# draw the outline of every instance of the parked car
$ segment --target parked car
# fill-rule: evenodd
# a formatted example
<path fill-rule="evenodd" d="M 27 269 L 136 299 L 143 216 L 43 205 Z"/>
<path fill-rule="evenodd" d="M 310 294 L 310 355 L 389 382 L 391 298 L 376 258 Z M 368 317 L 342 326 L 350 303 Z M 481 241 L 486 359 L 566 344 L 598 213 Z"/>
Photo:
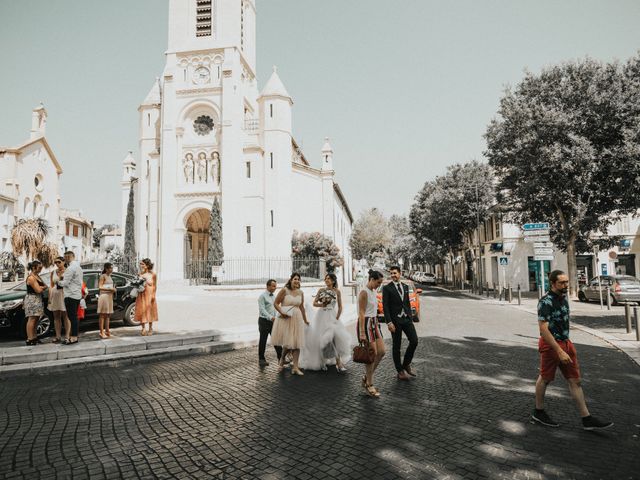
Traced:
<path fill-rule="evenodd" d="M 23 301 L 26 294 L 26 282 L 22 282 L 12 288 L 0 292 L 0 332 L 9 332 L 24 337 L 26 333 L 26 322 L 23 307 Z M 111 320 L 122 320 L 126 326 L 134 326 L 140 324 L 135 319 L 135 299 L 129 295 L 133 287 L 131 283 L 139 277 L 113 272 L 112 278 L 116 288 L 116 293 L 114 297 L 114 312 Z M 81 324 L 94 323 L 98 321 L 97 307 L 99 291 L 98 282 L 101 272 L 100 270 L 84 270 L 84 279 L 87 289 L 85 318 L 81 320 Z M 45 311 L 36 326 L 37 337 L 42 338 L 54 332 L 53 319 L 53 315 L 47 308 L 47 291 L 44 295 Z M 47 276 L 43 276 L 43 280 L 47 281 Z"/>
<path fill-rule="evenodd" d="M 419 295 L 422 293 L 422 289 L 416 289 L 414 283 L 403 278 L 402 282 L 408 285 L 409 289 L 409 297 L 413 319 L 419 320 L 420 310 L 420 299 Z M 390 282 L 387 280 L 385 280 L 378 290 L 377 294 L 378 306 L 378 318 L 381 319 L 380 321 L 384 322 L 384 313 L 382 299 L 382 287 Z"/>
<path fill-rule="evenodd" d="M 595 277 L 586 284 L 581 286 L 578 295 L 579 300 L 584 302 L 595 301 L 600 301 L 600 289 L 602 292 L 603 303 L 607 301 L 607 286 L 611 296 L 611 304 L 634 302 L 640 302 L 640 280 L 635 277 L 626 275 L 604 275 L 599 277 Z"/>
<path fill-rule="evenodd" d="M 426 285 L 436 285 L 436 278 L 434 274 L 430 273 L 423 273 L 420 283 L 422 283 Z"/>

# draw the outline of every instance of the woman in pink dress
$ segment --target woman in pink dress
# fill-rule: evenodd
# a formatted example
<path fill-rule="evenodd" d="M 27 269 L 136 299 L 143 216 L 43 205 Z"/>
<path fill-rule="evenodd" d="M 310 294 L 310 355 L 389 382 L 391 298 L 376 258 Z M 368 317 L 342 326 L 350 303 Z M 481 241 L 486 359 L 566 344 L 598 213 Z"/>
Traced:
<path fill-rule="evenodd" d="M 153 322 L 158 321 L 158 314 L 156 300 L 156 275 L 153 271 L 153 264 L 150 259 L 146 258 L 140 262 L 140 277 L 145 280 L 145 288 L 143 292 L 140 292 L 136 298 L 135 313 L 135 320 L 139 322 L 142 328 L 141 335 L 145 336 L 153 334 Z"/>

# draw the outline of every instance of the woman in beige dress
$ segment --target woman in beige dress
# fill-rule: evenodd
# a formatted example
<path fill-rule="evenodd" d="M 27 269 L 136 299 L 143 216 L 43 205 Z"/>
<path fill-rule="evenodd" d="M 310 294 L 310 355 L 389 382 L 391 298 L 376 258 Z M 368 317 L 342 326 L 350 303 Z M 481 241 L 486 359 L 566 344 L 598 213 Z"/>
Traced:
<path fill-rule="evenodd" d="M 156 301 L 156 275 L 153 271 L 153 264 L 150 259 L 146 258 L 140 262 L 140 277 L 145 279 L 145 288 L 143 292 L 140 292 L 136 298 L 135 311 L 135 320 L 139 322 L 142 329 L 140 334 L 144 336 L 153 334 L 153 322 L 158 321 L 158 313 Z M 148 325 L 148 330 L 145 329 Z"/>
<path fill-rule="evenodd" d="M 50 286 L 48 298 L 48 308 L 52 313 L 54 317 L 54 321 L 55 337 L 52 342 L 55 343 L 60 343 L 62 339 L 62 321 L 65 320 L 65 330 L 68 336 L 69 328 L 67 327 L 66 308 L 64 302 L 64 292 L 62 287 L 58 287 L 57 283 L 63 275 L 65 270 L 64 257 L 57 257 L 54 262 L 56 268 L 50 273 Z"/>
<path fill-rule="evenodd" d="M 305 338 L 305 324 L 309 326 L 304 305 L 304 295 L 300 288 L 301 282 L 301 276 L 297 273 L 293 273 L 283 289 L 280 290 L 274 302 L 274 307 L 279 314 L 275 319 L 272 332 L 272 344 L 283 348 L 279 366 L 279 371 L 283 371 L 284 367 L 284 360 L 288 352 L 291 351 L 293 358 L 292 374 L 296 375 L 303 375 L 298 364 L 300 353 L 300 349 L 304 346 Z"/>
<path fill-rule="evenodd" d="M 113 313 L 113 300 L 116 290 L 111 275 L 114 266 L 110 263 L 104 263 L 102 274 L 99 279 L 99 294 L 97 312 L 99 315 L 99 323 L 100 337 L 104 339 L 111 337 L 110 330 L 110 317 Z"/>

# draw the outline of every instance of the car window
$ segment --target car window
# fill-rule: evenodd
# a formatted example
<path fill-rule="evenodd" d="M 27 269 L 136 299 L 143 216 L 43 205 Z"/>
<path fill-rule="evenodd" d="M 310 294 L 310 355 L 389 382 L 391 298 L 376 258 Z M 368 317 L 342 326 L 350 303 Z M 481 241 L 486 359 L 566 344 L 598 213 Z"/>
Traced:
<path fill-rule="evenodd" d="M 598 278 L 595 278 L 591 280 L 590 285 L 596 287 L 597 287 L 599 282 Z"/>
<path fill-rule="evenodd" d="M 124 277 L 117 275 L 112 275 L 112 279 L 116 288 L 120 287 L 124 287 L 127 283 L 127 279 Z"/>
<path fill-rule="evenodd" d="M 94 273 L 90 273 L 92 274 L 85 274 L 83 278 L 84 281 L 88 289 L 97 289 L 98 287 L 98 275 Z"/>
<path fill-rule="evenodd" d="M 622 285 L 638 285 L 640 284 L 640 280 L 636 278 L 632 277 L 622 277 L 624 278 L 619 278 L 618 277 L 617 282 Z"/>
<path fill-rule="evenodd" d="M 18 291 L 26 291 L 26 282 L 23 282 L 11 288 L 11 290 Z"/>

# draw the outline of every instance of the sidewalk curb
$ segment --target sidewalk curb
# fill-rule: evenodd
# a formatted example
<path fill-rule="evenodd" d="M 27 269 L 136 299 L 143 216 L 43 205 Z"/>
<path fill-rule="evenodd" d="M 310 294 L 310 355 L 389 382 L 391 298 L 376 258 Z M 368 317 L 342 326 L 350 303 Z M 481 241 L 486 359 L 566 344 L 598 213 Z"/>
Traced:
<path fill-rule="evenodd" d="M 257 325 L 246 325 L 241 327 L 224 330 L 208 330 L 197 332 L 167 334 L 153 338 L 143 337 L 131 337 L 124 341 L 127 345 L 115 345 L 108 342 L 94 341 L 80 350 L 73 347 L 57 347 L 31 354 L 33 347 L 11 347 L 15 352 L 0 351 L 0 380 L 15 377 L 69 371 L 91 365 L 102 365 L 112 367 L 120 367 L 163 358 L 175 358 L 203 354 L 213 354 L 253 347 L 258 344 L 259 336 Z M 347 306 L 341 322 L 346 327 L 356 322 L 355 306 Z M 5 356 L 15 362 L 31 355 L 43 359 L 39 361 L 9 363 L 5 362 Z M 82 351 L 88 351 L 92 354 L 81 356 Z"/>
<path fill-rule="evenodd" d="M 601 332 L 595 329 L 571 321 L 571 326 L 577 329 L 589 334 L 602 340 L 623 353 L 640 367 L 640 349 L 630 348 L 627 344 L 625 340 L 621 340 L 613 335 Z M 494 299 L 470 293 L 451 290 L 443 287 L 434 287 L 442 291 L 450 293 L 456 293 L 473 299 L 486 301 Z M 535 316 L 537 312 L 521 305 L 507 303 L 502 304 L 525 312 Z"/>

